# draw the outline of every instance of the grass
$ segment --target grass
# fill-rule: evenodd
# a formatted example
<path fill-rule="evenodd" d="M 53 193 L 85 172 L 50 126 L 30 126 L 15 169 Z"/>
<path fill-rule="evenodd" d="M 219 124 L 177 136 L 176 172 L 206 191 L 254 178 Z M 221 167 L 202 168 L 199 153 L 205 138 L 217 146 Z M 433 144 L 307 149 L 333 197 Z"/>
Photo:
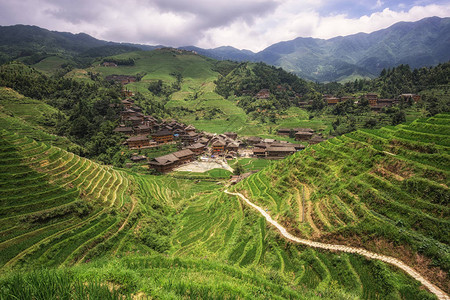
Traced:
<path fill-rule="evenodd" d="M 448 178 L 449 174 L 448 157 L 450 150 L 448 143 L 448 137 L 445 125 L 435 125 L 434 120 L 450 120 L 449 114 L 443 114 L 427 119 L 420 119 L 409 124 L 377 130 L 366 130 L 356 131 L 311 147 L 284 160 L 276 163 L 236 185 L 235 190 L 245 191 L 251 199 L 266 208 L 294 233 L 309 238 L 314 237 L 301 229 L 305 226 L 297 216 L 298 206 L 288 205 L 292 200 L 292 189 L 307 185 L 313 192 L 308 199 L 313 203 L 312 220 L 320 230 L 322 239 L 363 247 L 407 260 L 411 264 L 419 268 L 424 267 L 415 262 L 414 255 L 423 255 L 433 261 L 432 265 L 440 268 L 445 272 L 449 271 L 448 259 L 450 255 L 449 240 L 445 233 L 450 228 Z M 446 288 L 445 279 L 439 280 L 436 273 L 435 278 L 442 288 Z M 378 247 L 376 243 L 391 243 L 391 247 Z M 401 255 L 393 249 L 406 249 Z M 349 239 L 350 235 L 358 238 Z"/>

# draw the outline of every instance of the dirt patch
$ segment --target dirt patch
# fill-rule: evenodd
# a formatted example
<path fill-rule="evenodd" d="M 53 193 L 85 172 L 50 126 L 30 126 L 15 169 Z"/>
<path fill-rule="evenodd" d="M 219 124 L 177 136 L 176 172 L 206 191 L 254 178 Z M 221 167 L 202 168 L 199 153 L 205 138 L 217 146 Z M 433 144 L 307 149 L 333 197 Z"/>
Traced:
<path fill-rule="evenodd" d="M 228 170 L 232 172 L 234 170 L 233 169 L 223 162 L 211 161 L 195 161 L 190 163 L 189 163 L 175 169 L 174 171 L 183 171 L 199 173 L 203 173 L 213 169 L 223 169 Z"/>

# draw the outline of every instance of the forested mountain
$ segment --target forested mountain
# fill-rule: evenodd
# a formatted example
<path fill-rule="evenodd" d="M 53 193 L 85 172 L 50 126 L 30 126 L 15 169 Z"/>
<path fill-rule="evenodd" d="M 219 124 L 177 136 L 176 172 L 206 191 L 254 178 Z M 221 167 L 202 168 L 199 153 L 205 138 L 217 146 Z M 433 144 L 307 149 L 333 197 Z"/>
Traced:
<path fill-rule="evenodd" d="M 369 34 L 363 33 L 329 39 L 304 38 L 300 37 L 290 41 L 286 41 L 274 44 L 260 52 L 252 54 L 247 50 L 238 51 L 234 48 L 228 49 L 223 47 L 207 50 L 195 50 L 202 54 L 218 59 L 226 59 L 260 61 L 283 68 L 298 75 L 303 78 L 319 82 L 336 81 L 367 77 L 372 78 L 380 74 L 381 70 L 401 64 L 408 64 L 414 68 L 433 65 L 450 60 L 450 18 L 431 17 L 415 22 L 403 22 L 397 23 L 386 29 L 380 30 Z"/>
<path fill-rule="evenodd" d="M 390 68 L 402 64 L 407 64 L 414 68 L 433 65 L 450 60 L 450 18 L 431 17 L 415 22 L 403 22 L 397 23 L 386 29 L 380 30 L 369 34 L 363 33 L 329 39 L 304 38 L 300 37 L 293 40 L 276 43 L 257 53 L 247 50 L 241 50 L 228 46 L 224 46 L 212 49 L 204 49 L 192 46 L 180 47 L 182 49 L 195 51 L 200 54 L 219 60 L 226 60 L 263 62 L 280 67 L 303 78 L 321 82 L 353 80 L 357 78 L 373 78 L 379 75 L 383 68 Z M 77 64 L 88 64 L 90 58 L 98 56 L 105 56 L 134 51 L 138 49 L 151 50 L 158 46 L 115 43 L 98 40 L 86 34 L 78 34 L 50 31 L 34 26 L 15 25 L 17 26 L 0 27 L 0 63 L 16 59 L 20 59 L 27 63 L 35 63 L 51 55 L 59 54 L 74 59 Z"/>

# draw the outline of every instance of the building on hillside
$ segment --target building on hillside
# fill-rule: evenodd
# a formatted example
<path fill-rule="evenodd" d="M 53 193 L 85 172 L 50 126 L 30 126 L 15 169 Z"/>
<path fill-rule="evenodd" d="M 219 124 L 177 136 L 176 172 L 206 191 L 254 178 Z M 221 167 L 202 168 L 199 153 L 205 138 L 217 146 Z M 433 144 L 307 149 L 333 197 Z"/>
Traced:
<path fill-rule="evenodd" d="M 198 134 L 197 133 L 193 131 L 189 131 L 182 135 L 180 135 L 181 140 L 184 145 L 188 145 L 192 144 L 196 142 L 198 138 Z"/>
<path fill-rule="evenodd" d="M 295 140 L 300 141 L 306 141 L 311 139 L 313 135 L 313 133 L 309 131 L 297 131 L 295 134 Z"/>
<path fill-rule="evenodd" d="M 120 102 L 125 106 L 126 109 L 130 109 L 133 105 L 133 101 L 132 103 L 131 99 L 125 99 Z"/>
<path fill-rule="evenodd" d="M 216 140 L 216 141 L 212 143 L 212 152 L 215 153 L 223 153 L 225 150 L 226 143 L 224 141 L 220 140 Z"/>
<path fill-rule="evenodd" d="M 113 130 L 113 131 L 117 133 L 121 133 L 129 136 L 133 135 L 134 132 L 132 127 L 128 127 L 121 126 L 117 127 Z"/>
<path fill-rule="evenodd" d="M 126 144 L 128 145 L 129 149 L 138 149 L 150 146 L 150 139 L 146 136 L 132 136 L 126 140 Z"/>
<path fill-rule="evenodd" d="M 179 160 L 178 164 L 181 164 L 192 161 L 192 160 L 194 157 L 194 152 L 189 149 L 184 149 L 173 153 Z"/>
<path fill-rule="evenodd" d="M 281 128 L 277 130 L 277 133 L 278 135 L 289 136 L 291 132 L 291 130 L 292 130 L 294 129 L 286 128 Z"/>
<path fill-rule="evenodd" d="M 233 132 L 225 132 L 224 135 L 229 138 L 234 140 L 237 139 L 237 135 L 238 137 L 237 133 Z"/>
<path fill-rule="evenodd" d="M 256 95 L 255 97 L 258 99 L 266 99 L 270 97 L 270 91 L 267 89 L 261 89 Z"/>
<path fill-rule="evenodd" d="M 106 62 L 106 61 L 102 63 L 102 66 L 107 67 L 117 67 L 117 64 L 113 62 Z"/>
<path fill-rule="evenodd" d="M 142 161 L 147 160 L 147 157 L 143 155 L 134 155 L 132 156 L 131 156 L 130 160 L 134 162 L 138 162 Z"/>
<path fill-rule="evenodd" d="M 203 153 L 205 150 L 205 145 L 201 143 L 197 143 L 190 145 L 186 148 L 192 151 L 195 155 L 199 155 Z"/>
<path fill-rule="evenodd" d="M 236 142 L 231 142 L 226 145 L 225 150 L 228 152 L 237 152 L 239 148 L 239 144 Z"/>
<path fill-rule="evenodd" d="M 143 122 L 141 117 L 134 115 L 132 116 L 131 116 L 125 119 L 125 121 L 129 122 L 131 123 L 133 127 L 140 125 Z"/>
<path fill-rule="evenodd" d="M 188 149 L 184 149 L 176 152 L 159 157 L 153 159 L 149 161 L 149 166 L 162 173 L 170 171 L 174 168 L 184 163 L 189 162 L 193 159 L 195 153 Z"/>
<path fill-rule="evenodd" d="M 372 93 L 367 93 L 369 94 L 365 94 L 363 97 L 368 100 L 370 106 L 376 106 L 377 104 L 378 98 L 378 94 Z"/>
<path fill-rule="evenodd" d="M 122 120 L 126 120 L 127 118 L 135 115 L 137 113 L 133 110 L 128 108 L 129 109 L 126 109 L 120 112 L 120 115 Z"/>
<path fill-rule="evenodd" d="M 408 93 L 410 94 L 402 94 L 398 96 L 398 100 L 399 99 L 407 100 L 411 98 L 412 99 L 417 103 L 419 100 L 420 102 L 421 97 L 420 95 L 414 94 Z"/>
<path fill-rule="evenodd" d="M 138 125 L 133 128 L 136 135 L 150 135 L 152 128 L 150 126 L 143 124 L 139 124 L 141 125 Z"/>
<path fill-rule="evenodd" d="M 203 143 L 201 144 L 207 145 L 209 143 L 210 139 L 206 137 L 201 137 L 196 141 L 199 143 Z"/>
<path fill-rule="evenodd" d="M 196 129 L 193 125 L 189 125 L 185 128 L 183 129 L 187 132 L 195 132 Z"/>
<path fill-rule="evenodd" d="M 121 91 L 122 96 L 125 97 L 130 97 L 134 96 L 134 93 L 132 91 L 125 89 Z"/>
<path fill-rule="evenodd" d="M 267 155 L 267 157 L 274 158 L 280 158 L 285 157 L 292 154 L 296 152 L 296 150 L 294 147 L 290 146 L 285 146 L 287 147 L 269 147 L 266 149 Z"/>
<path fill-rule="evenodd" d="M 334 97 L 328 97 L 330 98 L 326 98 L 327 104 L 327 105 L 331 106 L 329 105 L 335 105 L 339 103 L 340 102 L 340 98 Z"/>
<path fill-rule="evenodd" d="M 322 137 L 317 135 L 313 137 L 308 141 L 309 143 L 310 144 L 316 144 L 324 141 L 326 140 Z"/>
<path fill-rule="evenodd" d="M 168 130 L 163 130 L 152 134 L 152 138 L 159 144 L 167 143 L 172 142 L 174 137 L 172 132 Z"/>
<path fill-rule="evenodd" d="M 253 151 L 253 155 L 256 157 L 262 158 L 266 157 L 266 149 L 264 148 L 254 147 L 252 151 Z"/>
<path fill-rule="evenodd" d="M 246 142 L 250 145 L 252 146 L 253 145 L 260 143 L 262 140 L 262 138 L 255 136 L 250 137 L 246 138 Z"/>

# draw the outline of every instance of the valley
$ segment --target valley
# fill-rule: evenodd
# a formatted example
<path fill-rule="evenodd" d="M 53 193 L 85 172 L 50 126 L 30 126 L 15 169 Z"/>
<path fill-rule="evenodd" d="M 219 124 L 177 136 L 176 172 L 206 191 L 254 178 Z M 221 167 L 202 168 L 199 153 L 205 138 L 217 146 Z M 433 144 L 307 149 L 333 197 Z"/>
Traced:
<path fill-rule="evenodd" d="M 70 49 L 2 64 L 0 70 L 0 299 L 397 299 L 449 299 L 450 288 L 449 207 L 450 117 L 449 62 L 413 70 L 406 64 L 383 70 L 379 77 L 344 83 L 322 83 L 305 80 L 282 69 L 259 62 L 220 61 L 200 55 L 196 51 L 160 47 L 153 50 L 99 43 L 98 48 L 90 48 L 86 39 L 83 56 Z"/>

